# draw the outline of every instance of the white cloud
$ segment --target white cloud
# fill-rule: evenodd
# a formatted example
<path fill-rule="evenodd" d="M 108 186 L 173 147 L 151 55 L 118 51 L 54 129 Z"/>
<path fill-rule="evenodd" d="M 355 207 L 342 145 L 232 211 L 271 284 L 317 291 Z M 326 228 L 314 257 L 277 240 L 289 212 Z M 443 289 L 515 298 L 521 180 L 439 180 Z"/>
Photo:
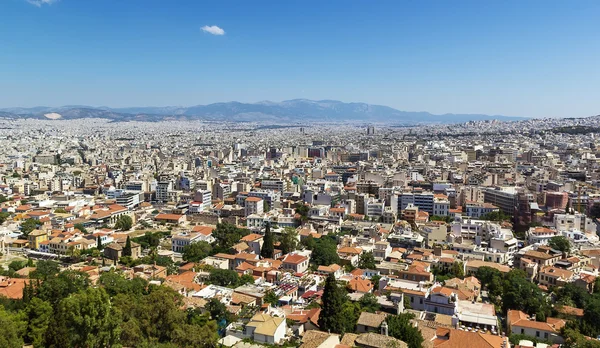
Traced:
<path fill-rule="evenodd" d="M 38 7 L 40 7 L 43 5 L 50 5 L 58 1 L 59 0 L 25 0 L 29 3 Z"/>
<path fill-rule="evenodd" d="M 215 25 L 211 26 L 204 26 L 200 29 L 203 31 L 210 34 L 215 35 L 225 35 L 225 31 L 221 28 Z"/>

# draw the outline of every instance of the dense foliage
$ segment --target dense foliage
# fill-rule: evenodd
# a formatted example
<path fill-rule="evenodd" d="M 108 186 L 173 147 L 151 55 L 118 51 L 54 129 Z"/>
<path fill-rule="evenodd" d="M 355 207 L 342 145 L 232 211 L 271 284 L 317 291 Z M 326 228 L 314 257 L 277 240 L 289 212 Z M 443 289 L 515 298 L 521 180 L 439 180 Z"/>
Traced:
<path fill-rule="evenodd" d="M 386 318 L 386 322 L 388 325 L 388 329 L 389 335 L 395 338 L 399 339 L 403 341 L 407 344 L 409 348 L 421 348 L 424 340 L 421 333 L 418 328 L 412 325 L 411 321 L 414 317 L 414 315 L 410 313 L 403 313 L 393 316 L 389 316 Z"/>
<path fill-rule="evenodd" d="M 571 248 L 570 242 L 566 237 L 562 236 L 557 236 L 550 238 L 548 241 L 548 245 L 553 249 L 555 249 L 565 253 L 569 253 Z"/>
<path fill-rule="evenodd" d="M 337 242 L 333 239 L 327 236 L 322 237 L 317 239 L 310 237 L 306 238 L 315 244 L 314 245 L 310 245 L 312 248 L 311 262 L 317 265 L 323 265 L 327 266 L 333 264 L 339 264 L 340 260 L 339 256 L 337 252 Z"/>
<path fill-rule="evenodd" d="M 3 301 L 0 307 L 0 326 L 2 330 L 0 337 L 0 347 L 21 347 L 25 344 L 30 344 L 36 347 L 120 347 L 124 346 L 147 347 L 216 347 L 218 338 L 216 321 L 198 311 L 182 309 L 182 298 L 178 293 L 167 287 L 150 285 L 146 280 L 139 278 L 128 280 L 121 273 L 113 272 L 104 272 L 98 280 L 98 287 L 91 287 L 91 283 L 86 273 L 69 270 L 58 273 L 58 265 L 51 261 L 40 261 L 31 281 L 24 289 L 22 301 Z"/>
<path fill-rule="evenodd" d="M 376 264 L 374 256 L 372 251 L 368 251 L 361 254 L 360 253 L 358 264 L 358 268 L 363 269 L 370 269 L 374 270 L 376 268 Z"/>
<path fill-rule="evenodd" d="M 271 225 L 268 221 L 265 228 L 265 233 L 263 239 L 263 244 L 260 253 L 263 258 L 272 258 L 274 253 L 274 237 L 272 232 L 271 231 Z"/>

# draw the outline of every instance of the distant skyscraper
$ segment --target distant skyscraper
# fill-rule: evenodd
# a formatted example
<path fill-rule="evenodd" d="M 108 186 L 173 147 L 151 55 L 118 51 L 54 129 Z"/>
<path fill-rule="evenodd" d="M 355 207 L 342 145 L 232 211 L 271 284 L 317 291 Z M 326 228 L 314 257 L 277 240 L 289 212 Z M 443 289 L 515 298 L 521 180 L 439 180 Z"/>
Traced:
<path fill-rule="evenodd" d="M 367 129 L 367 135 L 374 135 L 375 133 L 375 128 L 372 126 L 368 126 Z"/>

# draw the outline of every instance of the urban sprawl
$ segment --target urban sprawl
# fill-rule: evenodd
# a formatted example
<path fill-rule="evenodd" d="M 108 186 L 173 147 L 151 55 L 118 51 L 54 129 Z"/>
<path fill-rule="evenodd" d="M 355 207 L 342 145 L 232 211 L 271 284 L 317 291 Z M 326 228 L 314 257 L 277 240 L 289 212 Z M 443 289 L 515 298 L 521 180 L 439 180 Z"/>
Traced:
<path fill-rule="evenodd" d="M 149 122 L 112 122 L 100 119 L 50 120 L 0 119 L 0 347 L 261 347 L 274 345 L 292 347 L 599 347 L 600 332 L 600 158 L 599 117 L 576 119 L 530 119 L 514 122 L 482 121 L 457 124 L 402 126 L 359 124 L 265 124 L 193 121 Z"/>

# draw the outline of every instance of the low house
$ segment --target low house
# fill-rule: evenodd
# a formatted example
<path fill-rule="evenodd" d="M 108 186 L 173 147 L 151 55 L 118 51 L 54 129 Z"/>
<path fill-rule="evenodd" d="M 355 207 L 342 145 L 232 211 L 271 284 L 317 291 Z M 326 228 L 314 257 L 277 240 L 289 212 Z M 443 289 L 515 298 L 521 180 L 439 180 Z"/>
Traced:
<path fill-rule="evenodd" d="M 299 254 L 293 253 L 285 255 L 282 261 L 282 268 L 284 269 L 291 270 L 296 273 L 304 273 L 308 268 L 309 263 L 309 259 L 305 256 Z"/>
<path fill-rule="evenodd" d="M 534 317 L 532 318 L 528 317 L 524 312 L 516 310 L 509 310 L 507 316 L 507 333 L 526 335 L 540 339 L 547 340 L 555 343 L 562 344 L 564 340 L 560 333 L 561 328 L 566 325 L 566 320 L 548 317 L 546 322 L 536 321 Z"/>
<path fill-rule="evenodd" d="M 503 265 L 493 262 L 484 261 L 478 260 L 468 260 L 465 266 L 465 275 L 475 275 L 480 267 L 489 267 L 494 268 L 503 273 L 508 273 L 511 269 L 509 266 Z"/>
<path fill-rule="evenodd" d="M 260 343 L 273 344 L 279 344 L 284 339 L 287 327 L 285 318 L 279 317 L 273 317 L 267 314 L 259 313 L 254 316 L 246 325 L 244 328 L 244 336 L 252 338 L 253 341 Z"/>
<path fill-rule="evenodd" d="M 495 335 L 478 332 L 473 332 L 454 329 L 444 328 L 439 327 L 436 331 L 436 335 L 433 340 L 433 347 L 438 348 L 506 348 L 511 346 L 508 337 L 504 337 Z"/>
<path fill-rule="evenodd" d="M 555 267 L 550 266 L 542 268 L 538 274 L 538 281 L 540 285 L 549 286 L 563 286 L 569 282 L 574 281 L 574 273 L 570 271 Z"/>
<path fill-rule="evenodd" d="M 2 276 L 0 276 L 0 297 L 4 297 L 10 299 L 17 300 L 23 298 L 23 290 L 29 279 L 13 278 Z"/>
<path fill-rule="evenodd" d="M 186 217 L 185 215 L 173 214 L 157 214 L 154 218 L 155 221 L 160 223 L 161 222 L 173 224 L 181 224 L 185 222 L 186 221 Z"/>
<path fill-rule="evenodd" d="M 357 326 L 356 331 L 359 333 L 375 332 L 379 333 L 381 324 L 386 320 L 387 314 L 383 313 L 376 313 L 362 312 L 357 322 Z"/>
<path fill-rule="evenodd" d="M 372 291 L 374 286 L 370 280 L 361 276 L 356 276 L 349 280 L 347 286 L 350 291 L 364 294 L 373 292 Z"/>
<path fill-rule="evenodd" d="M 300 345 L 300 348 L 326 348 L 335 347 L 340 344 L 340 336 L 337 334 L 333 334 L 320 331 L 315 329 L 306 331 L 302 338 L 302 345 Z"/>
<path fill-rule="evenodd" d="M 261 249 L 263 244 L 263 236 L 259 234 L 253 233 L 243 237 L 240 242 L 244 242 L 248 245 L 248 249 L 255 254 L 260 254 Z"/>
<path fill-rule="evenodd" d="M 327 276 L 332 273 L 336 279 L 340 277 L 343 273 L 343 271 L 342 267 L 336 264 L 331 264 L 333 265 L 325 266 L 318 266 L 317 270 L 315 273 L 320 275 Z"/>
<path fill-rule="evenodd" d="M 30 232 L 28 236 L 29 246 L 31 249 L 39 251 L 41 243 L 48 240 L 48 234 L 47 232 L 42 230 L 34 229 L 34 230 Z"/>

